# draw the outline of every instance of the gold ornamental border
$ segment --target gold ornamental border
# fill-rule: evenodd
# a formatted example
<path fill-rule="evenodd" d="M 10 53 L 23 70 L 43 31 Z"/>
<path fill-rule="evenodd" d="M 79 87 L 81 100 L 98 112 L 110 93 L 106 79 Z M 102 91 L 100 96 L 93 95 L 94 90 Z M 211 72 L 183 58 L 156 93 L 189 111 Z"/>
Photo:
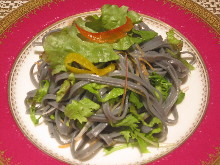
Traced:
<path fill-rule="evenodd" d="M 63 0 L 32 0 L 19 7 L 5 17 L 1 20 L 0 21 L 0 38 L 3 38 L 8 37 L 3 33 L 8 32 L 10 32 L 10 27 L 11 27 L 22 18 L 27 17 L 26 14 L 31 13 L 35 13 L 37 9 L 39 9 L 45 5 L 50 5 L 50 3 L 56 3 L 60 1 L 65 1 Z M 220 18 L 213 14 L 209 11 L 204 8 L 191 0 L 156 0 L 159 1 L 164 1 L 164 3 L 170 3 L 171 7 L 176 6 L 180 7 L 180 9 L 185 9 L 189 11 L 184 13 L 189 14 L 193 14 L 198 17 L 204 22 L 212 27 L 212 31 L 211 29 L 210 32 L 214 32 L 217 37 L 219 37 L 220 33 Z"/>

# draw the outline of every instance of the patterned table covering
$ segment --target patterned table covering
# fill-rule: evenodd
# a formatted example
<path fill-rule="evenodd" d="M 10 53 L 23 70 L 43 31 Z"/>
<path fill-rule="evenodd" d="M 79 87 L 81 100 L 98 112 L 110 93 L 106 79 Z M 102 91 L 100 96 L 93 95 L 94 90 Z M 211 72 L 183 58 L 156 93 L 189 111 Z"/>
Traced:
<path fill-rule="evenodd" d="M 17 8 L 30 1 L 26 0 L 0 0 L 0 20 L 4 18 L 6 16 L 11 12 Z M 192 0 L 209 11 L 215 15 L 220 18 L 220 0 Z M 216 153 L 208 155 L 210 156 L 210 161 L 206 162 L 202 162 L 202 165 L 220 165 L 220 148 L 217 148 L 216 151 Z M 4 159 L 5 162 L 7 159 L 3 158 L 4 154 L 3 152 L 0 152 L 0 165 Z"/>
<path fill-rule="evenodd" d="M 0 0 L 0 19 L 1 19 L 11 12 L 12 11 L 22 5 L 28 2 L 28 0 Z M 195 2 L 207 9 L 209 11 L 216 15 L 220 18 L 220 0 L 192 0 Z"/>

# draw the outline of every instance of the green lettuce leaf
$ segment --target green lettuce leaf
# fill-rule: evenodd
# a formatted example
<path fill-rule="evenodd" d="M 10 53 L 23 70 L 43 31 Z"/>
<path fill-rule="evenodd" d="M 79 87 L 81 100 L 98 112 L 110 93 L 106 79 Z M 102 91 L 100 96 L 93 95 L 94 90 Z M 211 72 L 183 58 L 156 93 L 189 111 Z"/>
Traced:
<path fill-rule="evenodd" d="M 159 34 L 155 33 L 157 32 L 149 31 L 144 31 L 132 29 L 132 32 L 128 35 L 124 37 L 117 42 L 112 44 L 114 49 L 119 50 L 126 50 L 130 48 L 133 44 L 140 44 L 140 43 L 148 41 L 152 39 Z"/>
<path fill-rule="evenodd" d="M 93 28 L 95 28 L 93 26 L 91 27 L 88 27 L 88 23 L 89 23 L 90 26 L 91 26 L 90 24 L 94 22 L 94 25 L 96 23 L 98 27 L 97 21 L 95 15 L 93 16 L 95 17 L 90 16 L 86 17 L 84 21 L 81 17 L 80 17 L 75 20 L 74 19 L 74 23 L 75 23 L 81 27 L 82 28 L 86 30 L 86 31 L 93 32 L 93 33 L 97 31 L 92 29 Z M 91 19 L 86 19 L 89 18 Z M 88 21 L 90 22 L 86 22 Z"/>
<path fill-rule="evenodd" d="M 102 22 L 99 16 L 95 15 L 90 16 L 86 17 L 86 21 L 85 26 L 88 27 L 96 32 L 100 32 L 105 31 L 105 29 L 102 25 Z"/>
<path fill-rule="evenodd" d="M 134 42 L 138 44 L 140 44 L 140 43 L 148 41 L 152 39 L 158 35 L 159 34 L 153 31 L 145 31 L 132 29 L 132 32 L 137 35 L 139 36 L 133 37 Z"/>
<path fill-rule="evenodd" d="M 71 119 L 78 120 L 80 123 L 87 122 L 87 117 L 89 117 L 94 114 L 94 111 L 98 110 L 100 107 L 100 105 L 94 102 L 87 98 L 83 98 L 85 99 L 78 101 L 72 100 L 72 102 L 66 106 L 66 107 L 64 112 L 65 116 L 69 117 L 69 119 Z"/>
<path fill-rule="evenodd" d="M 136 12 L 132 10 L 130 10 L 129 12 L 128 10 L 127 16 L 132 20 L 133 24 L 136 24 L 142 22 L 143 18 Z"/>
<path fill-rule="evenodd" d="M 112 29 L 116 28 L 124 24 L 125 24 L 126 20 L 126 19 L 128 8 L 127 6 L 118 7 L 117 5 L 111 5 L 105 4 L 107 5 L 103 5 L 101 8 L 102 15 L 101 16 L 102 23 L 104 28 L 109 30 Z"/>
<path fill-rule="evenodd" d="M 54 75 L 61 72 L 66 72 L 67 70 L 65 66 L 66 65 L 60 64 L 62 65 L 56 65 L 56 67 L 54 67 L 52 71 L 52 75 Z"/>
<path fill-rule="evenodd" d="M 112 44 L 114 49 L 117 50 L 126 50 L 130 48 L 134 43 L 135 45 L 134 39 L 133 41 L 133 37 L 127 35 L 127 36 L 124 37 L 119 40 L 119 41 Z"/>
<path fill-rule="evenodd" d="M 112 61 L 115 60 L 119 59 L 119 57 L 115 52 L 112 47 L 111 44 L 103 43 L 104 44 L 95 43 L 84 41 L 78 37 L 78 33 L 76 28 L 75 26 L 71 26 L 63 29 L 59 32 L 52 33 L 51 35 L 47 36 L 43 44 L 44 50 L 45 50 L 45 54 L 43 56 L 44 60 L 50 63 L 50 64 L 53 69 L 57 67 L 58 66 L 63 69 L 64 64 L 64 60 L 67 54 L 72 53 L 72 52 L 79 53 L 85 57 L 90 61 L 93 63 L 104 62 Z"/>
<path fill-rule="evenodd" d="M 142 17 L 139 14 L 132 10 L 128 11 L 128 7 L 126 6 L 119 7 L 116 5 L 111 5 L 105 4 L 107 5 L 103 5 L 101 9 L 101 16 L 93 15 L 85 17 L 85 19 L 79 18 L 74 21 L 76 23 L 81 27 L 86 30 L 92 32 L 100 32 L 105 31 L 116 28 L 126 23 L 126 17 L 127 16 L 132 20 L 133 24 L 134 24 L 138 23 L 142 21 Z"/>

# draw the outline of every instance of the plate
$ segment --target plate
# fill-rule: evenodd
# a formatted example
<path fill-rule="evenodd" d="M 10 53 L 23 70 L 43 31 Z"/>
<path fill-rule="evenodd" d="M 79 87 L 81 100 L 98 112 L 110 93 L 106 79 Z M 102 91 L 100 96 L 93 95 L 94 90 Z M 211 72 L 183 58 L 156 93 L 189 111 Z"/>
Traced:
<path fill-rule="evenodd" d="M 171 26 L 179 31 L 179 37 L 184 39 L 186 45 L 185 49 L 190 50 L 197 54 L 198 61 L 196 65 L 196 71 L 191 73 L 189 80 L 186 85 L 190 87 L 187 93 L 188 96 L 184 103 L 179 108 L 182 118 L 180 121 L 180 126 L 176 128 L 171 128 L 171 138 L 168 138 L 167 144 L 172 144 L 171 146 L 162 148 L 160 151 L 151 151 L 158 154 L 148 154 L 147 158 L 139 155 L 137 151 L 121 151 L 103 161 L 101 152 L 94 161 L 89 162 L 89 164 L 117 164 L 134 164 L 150 162 L 156 159 L 152 164 L 172 164 L 174 160 L 178 164 L 201 164 L 202 161 L 207 161 L 209 154 L 216 153 L 215 148 L 219 146 L 219 141 L 220 137 L 218 132 L 219 126 L 217 116 L 219 113 L 216 108 L 219 105 L 216 99 L 220 95 L 215 91 L 218 90 L 217 82 L 220 82 L 217 73 L 217 53 L 219 49 L 217 45 L 218 41 L 216 29 L 209 26 L 191 13 L 185 14 L 186 10 L 180 9 L 177 5 L 169 3 L 165 4 L 161 1 L 149 0 L 151 1 L 140 1 L 140 5 L 136 5 L 131 2 L 122 2 L 109 1 L 104 3 L 123 5 L 129 6 L 131 9 L 147 15 L 144 20 L 163 35 L 165 30 Z M 58 1 L 45 5 L 45 1 L 40 2 L 43 7 L 33 10 L 30 9 L 25 18 L 20 18 L 9 31 L 3 33 L 5 37 L 2 41 L 1 49 L 6 56 L 2 59 L 3 63 L 1 67 L 1 80 L 3 80 L 2 93 L 1 93 L 3 109 L 1 120 L 5 124 L 0 127 L 5 136 L 0 135 L 0 150 L 5 151 L 5 155 L 12 158 L 13 162 L 21 164 L 36 164 L 40 163 L 49 164 L 65 164 L 64 162 L 81 164 L 81 162 L 73 161 L 69 155 L 68 151 L 57 151 L 56 143 L 47 139 L 49 136 L 45 127 L 37 128 L 33 126 L 29 119 L 25 114 L 23 101 L 27 90 L 33 89 L 28 78 L 28 71 L 30 66 L 37 58 L 33 54 L 34 49 L 31 42 L 39 39 L 45 31 L 56 26 L 64 26 L 66 22 L 72 19 L 72 15 L 95 10 L 102 6 L 103 2 L 88 3 L 87 1 L 75 2 L 68 0 L 65 1 Z M 182 161 L 182 156 L 189 158 Z M 172 133 L 172 129 L 180 131 Z M 206 111 L 206 108 L 209 97 L 209 103 Z M 76 6 L 73 10 L 71 5 Z M 177 15 L 173 16 L 174 11 Z M 11 113 L 10 111 L 9 104 L 11 108 Z M 192 26 L 197 28 L 191 28 Z M 7 95 L 9 96 L 7 101 Z M 88 162 L 83 163 L 88 164 Z"/>

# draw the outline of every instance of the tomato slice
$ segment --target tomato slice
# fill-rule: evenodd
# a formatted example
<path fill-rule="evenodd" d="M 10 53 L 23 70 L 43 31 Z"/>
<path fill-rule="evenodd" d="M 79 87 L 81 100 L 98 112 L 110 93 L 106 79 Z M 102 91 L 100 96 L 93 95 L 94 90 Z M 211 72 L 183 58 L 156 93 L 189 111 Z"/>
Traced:
<path fill-rule="evenodd" d="M 75 25 L 79 32 L 85 37 L 91 41 L 99 43 L 113 43 L 117 41 L 117 40 L 122 38 L 126 36 L 128 31 L 129 31 L 133 28 L 133 24 L 130 18 L 128 17 L 126 17 L 126 23 L 117 28 L 110 30 L 102 32 L 94 33 L 87 31 L 83 29 L 76 24 Z"/>

